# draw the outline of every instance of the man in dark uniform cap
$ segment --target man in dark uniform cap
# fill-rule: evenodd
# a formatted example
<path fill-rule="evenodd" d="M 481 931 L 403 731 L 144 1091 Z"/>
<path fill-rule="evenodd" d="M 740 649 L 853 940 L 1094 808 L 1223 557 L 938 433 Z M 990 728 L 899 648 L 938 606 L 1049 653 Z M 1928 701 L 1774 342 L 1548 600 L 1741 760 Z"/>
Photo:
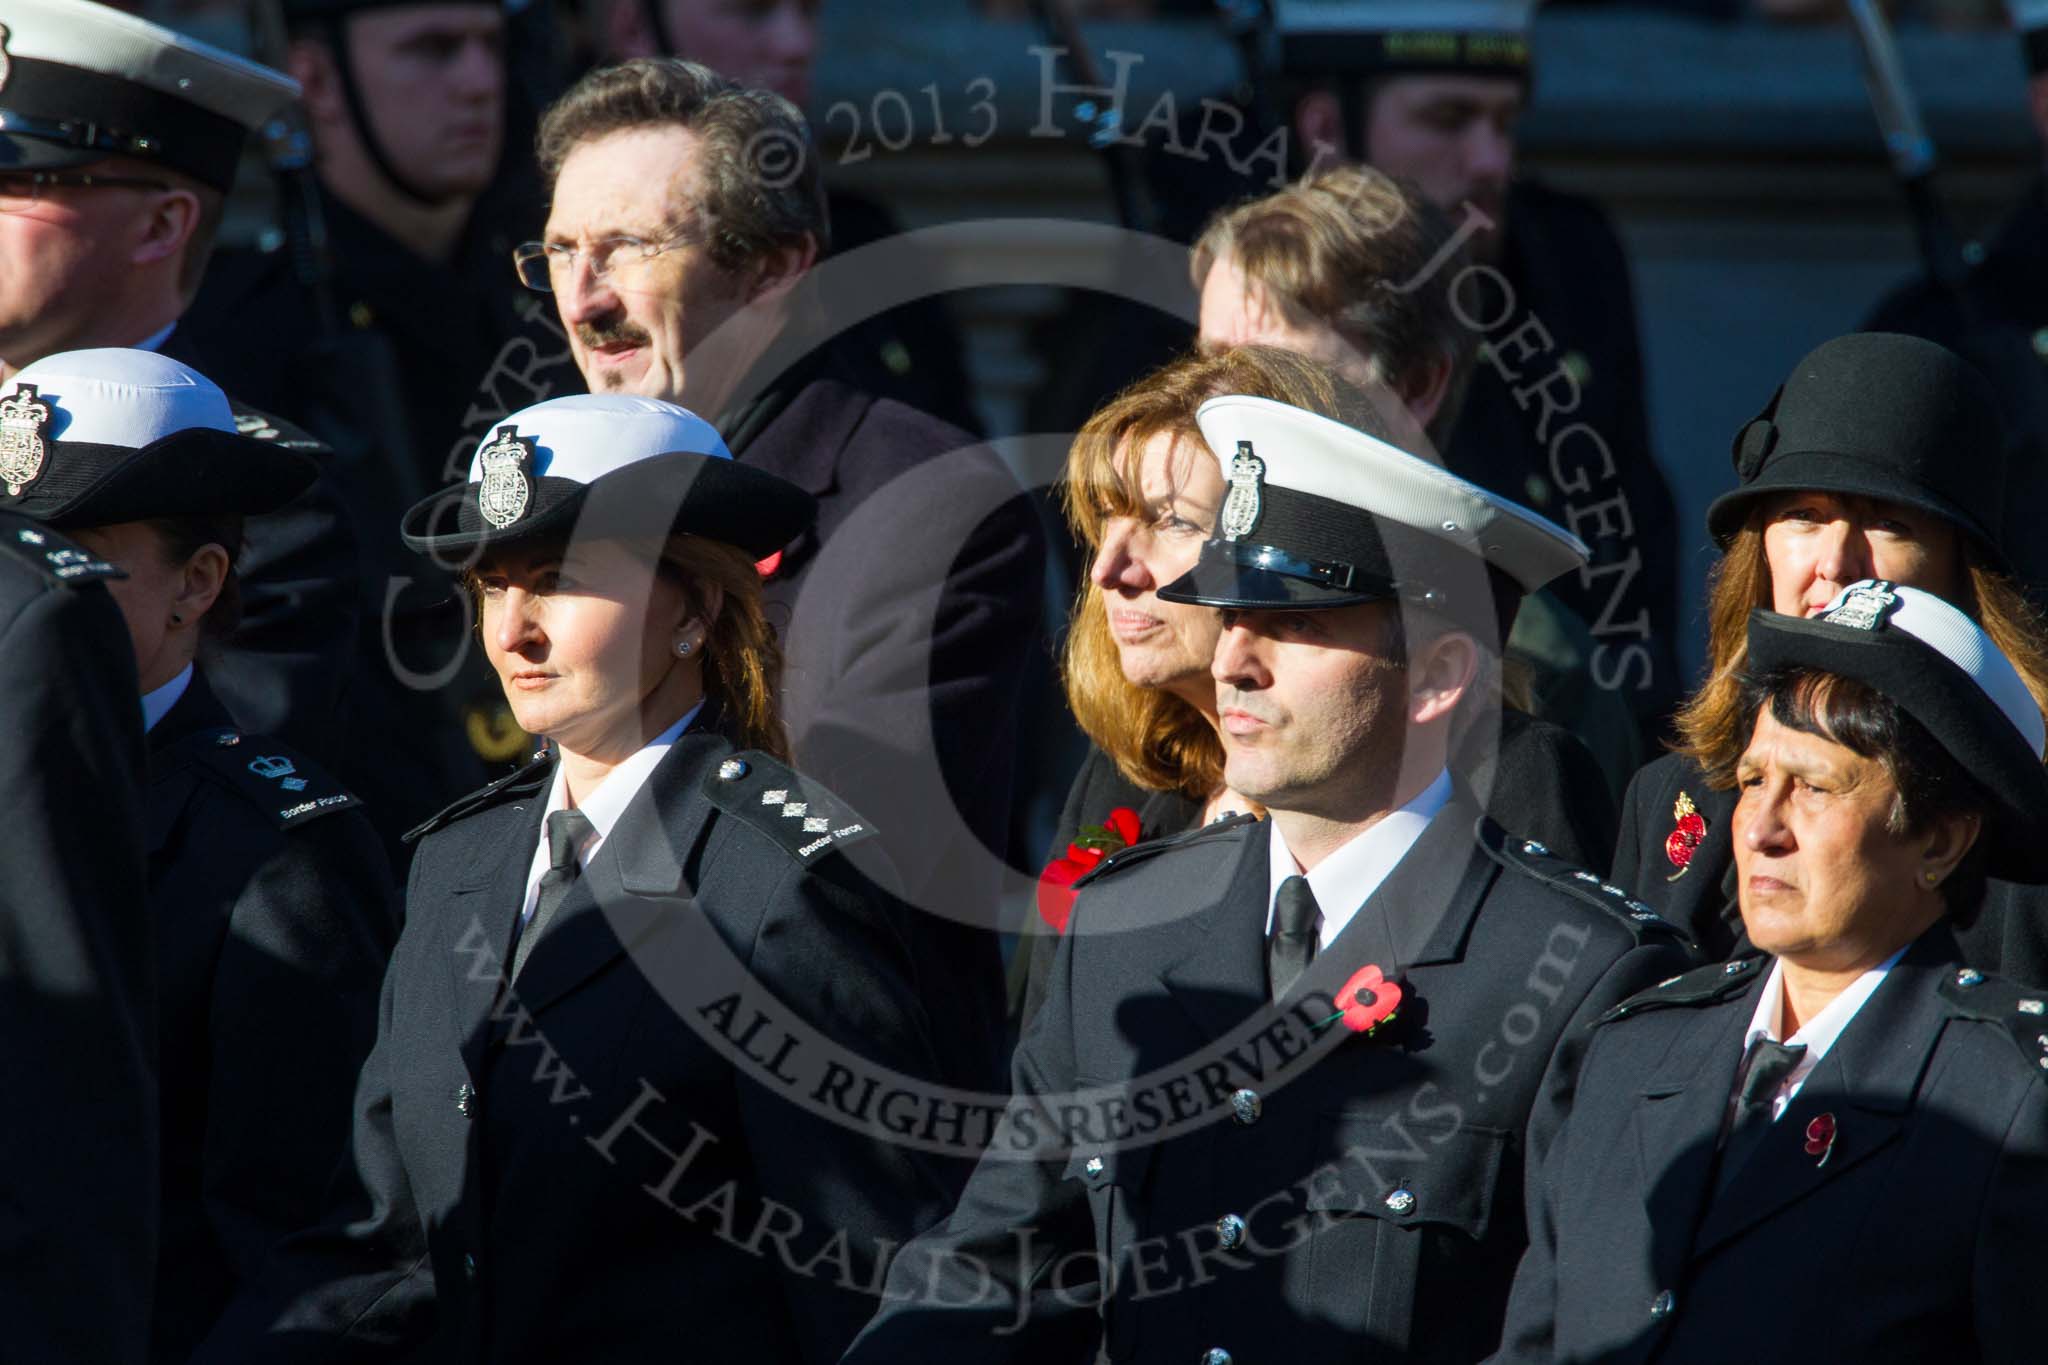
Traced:
<path fill-rule="evenodd" d="M 155 996 L 149 925 L 143 911 L 142 729 L 135 666 L 126 626 L 101 581 L 119 571 L 59 534 L 12 512 L 0 511 L 0 697 L 5 697 L 6 741 L 0 744 L 0 787 L 9 797 L 9 832 L 0 861 L 0 1087 L 8 1097 L 8 1117 L 0 1126 L 0 1303 L 10 1358 L 140 1363 L 145 1357 L 157 1232 L 158 1139 Z M 14 479 L 45 454 L 29 404 L 0 399 L 0 479 Z"/>
<path fill-rule="evenodd" d="M 1528 1182 L 1531 1247 L 1516 1277 L 1502 1362 L 2021 1362 L 2041 1359 L 2040 1240 L 2048 1204 L 2048 995 L 1965 967 L 1950 925 L 1973 909 L 1987 873 L 2032 883 L 2048 879 L 2048 795 L 2042 715 L 2015 667 L 1964 613 L 1931 594 L 1880 580 L 1847 585 L 1818 619 L 1751 613 L 1744 703 L 1750 727 L 1734 819 L 1742 917 L 1760 954 L 1675 977 L 1612 1010 L 1590 1033 L 1572 1106 L 1546 1163 Z"/>
<path fill-rule="evenodd" d="M 1492 1348 L 1524 1233 L 1517 1205 L 1524 1163 L 1542 1155 L 1549 1131 L 1530 1122 L 1545 1067 L 1571 1056 L 1582 1023 L 1689 960 L 1675 934 L 1619 891 L 1487 822 L 1445 769 L 1452 715 L 1484 697 L 1480 662 L 1520 594 L 1583 561 L 1583 545 L 1545 520 L 1357 430 L 1269 400 L 1230 395 L 1204 404 L 1198 422 L 1230 479 L 1216 540 L 1162 597 L 1220 608 L 1224 627 L 1215 662 L 1228 784 L 1270 811 L 1111 855 L 1086 879 L 1044 1003 L 1016 1052 L 1012 1109 L 951 1218 L 898 1257 L 883 1309 L 847 1357 L 855 1361 L 1044 1360 L 1099 1309 L 1107 1358 L 1228 1363 L 1235 1359 L 1471 1361 Z"/>
<path fill-rule="evenodd" d="M 1216 211 L 1241 198 L 1271 193 L 1303 170 L 1356 159 L 1407 182 L 1451 216 L 1475 260 L 1454 282 L 1458 318 L 1483 344 L 1445 457 L 1452 470 L 1563 523 L 1593 546 L 1593 561 L 1550 587 L 1592 630 L 1591 679 L 1625 699 L 1650 746 L 1682 687 L 1674 650 L 1679 622 L 1676 516 L 1672 495 L 1651 453 L 1637 321 L 1626 258 L 1606 214 L 1594 203 L 1515 176 L 1515 126 L 1527 97 L 1533 0 L 1277 0 L 1273 9 L 1278 65 L 1253 72 L 1253 106 L 1220 113 L 1206 104 L 1147 157 L 1160 232 L 1191 241 Z M 1185 332 L 1153 322 L 1106 328 L 1097 317 L 1062 345 L 1053 386 L 1068 397 L 1037 412 L 1037 429 L 1058 429 L 1066 407 L 1088 411 L 1153 360 L 1149 345 L 1171 348 Z"/>
<path fill-rule="evenodd" d="M 1955 287 L 1925 277 L 1890 294 L 1863 325 L 1866 330 L 1905 332 L 1940 342 L 1979 368 L 1996 388 L 2008 434 L 2010 495 L 2005 502 L 2005 532 L 2015 569 L 2038 607 L 2048 606 L 2048 544 L 2036 533 L 2040 508 L 2048 501 L 2048 175 L 2039 176 L 1988 245 L 1970 248 L 1967 272 Z M 2031 120 L 2048 148 L 2048 0 L 2007 0 L 2012 20 L 2025 45 Z"/>
<path fill-rule="evenodd" d="M 10 0 L 0 61 L 0 381 L 49 353 L 98 346 L 157 348 L 204 371 L 181 319 L 205 269 L 212 240 L 250 132 L 297 93 L 296 83 L 279 73 L 87 0 Z M 351 777 L 375 771 L 397 746 L 372 734 L 346 736 L 337 717 L 358 688 L 356 661 L 359 567 L 349 502 L 369 479 L 290 424 L 237 401 L 236 420 L 248 434 L 317 458 L 321 480 L 283 509 L 249 518 L 242 559 L 244 621 L 208 662 L 217 693 L 242 724 L 300 743 Z M 380 643 L 373 655 L 378 676 L 388 675 Z"/>

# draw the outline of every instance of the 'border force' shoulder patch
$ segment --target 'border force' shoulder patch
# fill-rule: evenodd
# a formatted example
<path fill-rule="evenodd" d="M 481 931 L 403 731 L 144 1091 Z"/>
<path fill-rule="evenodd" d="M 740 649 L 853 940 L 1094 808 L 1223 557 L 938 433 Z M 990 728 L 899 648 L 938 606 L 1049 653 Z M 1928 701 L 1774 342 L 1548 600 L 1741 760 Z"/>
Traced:
<path fill-rule="evenodd" d="M 824 786 L 797 773 L 764 752 L 748 750 L 729 756 L 702 782 L 702 792 L 713 805 L 762 832 L 799 862 L 809 866 L 831 852 L 876 836 L 877 828 Z"/>

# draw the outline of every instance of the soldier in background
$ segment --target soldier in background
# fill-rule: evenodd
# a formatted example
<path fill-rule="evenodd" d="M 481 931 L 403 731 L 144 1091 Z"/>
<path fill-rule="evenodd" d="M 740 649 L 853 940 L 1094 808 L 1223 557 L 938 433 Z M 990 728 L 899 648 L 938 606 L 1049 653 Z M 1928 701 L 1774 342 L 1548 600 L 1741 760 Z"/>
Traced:
<path fill-rule="evenodd" d="M 698 62 L 744 85 L 771 89 L 801 109 L 810 107 L 820 0 L 780 0 L 736 5 L 727 0 L 592 0 L 587 8 L 593 40 L 601 60 L 620 61 L 642 56 L 677 55 Z M 943 299 L 929 295 L 868 319 L 851 319 L 835 326 L 844 360 L 856 372 L 864 388 L 932 414 L 971 432 L 982 429 L 965 364 L 966 345 Z M 846 189 L 826 190 L 831 252 L 843 254 L 899 234 L 901 227 L 885 204 Z"/>
<path fill-rule="evenodd" d="M 1982 371 L 1997 392 L 2009 439 L 2005 537 L 2016 571 L 2037 607 L 2048 606 L 2048 548 L 2034 531 L 2040 508 L 2048 497 L 2048 175 L 2039 175 L 1987 246 L 1970 253 L 1967 273 L 1955 287 L 1927 276 L 1896 290 L 1880 303 L 1862 329 L 1915 334 L 1947 346 Z M 2030 116 L 2044 144 L 2048 146 L 2048 0 L 2010 0 L 2009 9 L 2025 50 Z"/>
<path fill-rule="evenodd" d="M 1233 137 L 1229 118 L 1203 106 L 1148 145 L 1148 167 L 1159 232 L 1189 242 L 1217 210 L 1247 196 L 1271 193 L 1285 178 L 1342 161 L 1362 161 L 1411 184 L 1450 215 L 1475 262 L 1454 290 L 1460 320 L 1479 334 L 1482 350 L 1446 458 L 1452 470 L 1563 523 L 1593 546 L 1594 561 L 1553 588 L 1593 634 L 1592 680 L 1626 699 L 1646 743 L 1653 744 L 1682 685 L 1674 651 L 1679 622 L 1676 518 L 1671 493 L 1650 451 L 1638 328 L 1626 259 L 1604 211 L 1515 175 L 1516 122 L 1527 99 L 1533 0 L 1490 0 L 1456 7 L 1451 29 L 1437 0 L 1359 0 L 1312 4 L 1276 3 L 1278 68 L 1251 72 L 1253 97 Z M 1059 430 L 1186 341 L 1185 327 L 1147 312 L 1088 302 L 1040 345 L 1059 371 L 1034 405 L 1035 429 Z"/>

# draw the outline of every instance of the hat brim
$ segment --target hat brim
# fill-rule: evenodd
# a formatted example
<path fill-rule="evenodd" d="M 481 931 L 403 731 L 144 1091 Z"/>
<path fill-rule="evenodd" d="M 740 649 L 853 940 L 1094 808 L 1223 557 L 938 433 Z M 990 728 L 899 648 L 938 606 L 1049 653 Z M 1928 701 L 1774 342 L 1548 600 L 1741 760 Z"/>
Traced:
<path fill-rule="evenodd" d="M 1342 587 L 1319 583 L 1299 574 L 1264 566 L 1257 561 L 1266 547 L 1236 545 L 1231 542 L 1211 540 L 1204 545 L 1196 564 L 1185 574 L 1158 590 L 1156 595 L 1163 601 L 1225 609 L 1279 609 L 1300 610 L 1329 609 L 1384 600 L 1398 596 L 1393 582 L 1360 573 Z"/>
<path fill-rule="evenodd" d="M 1973 538 L 1995 567 L 2005 572 L 2008 566 L 1991 533 L 1958 505 L 1918 485 L 1901 482 L 1893 471 L 1876 467 L 1863 460 L 1837 452 L 1807 450 L 1776 453 L 1754 480 L 1715 499 L 1707 513 L 1708 530 L 1724 551 L 1740 531 L 1759 499 L 1791 491 L 1810 491 L 1877 499 L 1930 513 Z"/>
<path fill-rule="evenodd" d="M 416 503 L 402 518 L 401 535 L 408 548 L 437 555 L 470 554 L 484 547 L 576 535 L 629 538 L 688 533 L 730 544 L 760 559 L 781 550 L 810 527 L 816 515 L 816 500 L 792 483 L 733 460 L 689 452 L 674 452 L 636 461 L 589 482 L 543 476 L 528 478 L 528 503 L 517 518 L 504 526 L 493 525 L 482 515 L 479 482 L 451 486 Z"/>
<path fill-rule="evenodd" d="M 1759 609 L 1751 613 L 1747 634 L 1749 666 L 1758 673 L 1783 665 L 1802 666 L 1862 682 L 1898 704 L 1933 736 L 1991 799 L 1988 873 L 1996 878 L 2032 883 L 2048 881 L 2048 769 L 2032 753 L 2026 740 L 1970 676 L 1946 657 L 1903 630 L 1868 631 L 1814 619 L 1787 616 Z"/>
<path fill-rule="evenodd" d="M 105 159 L 107 154 L 97 149 L 74 147 L 22 134 L 0 134 L 0 171 L 33 171 L 65 169 L 89 165 Z"/>
<path fill-rule="evenodd" d="M 94 443 L 51 441 L 42 472 L 16 497 L 0 496 L 0 507 L 36 518 L 58 529 L 103 526 L 168 517 L 257 514 L 281 507 L 304 492 L 318 477 L 318 465 L 307 456 L 252 437 L 210 429 L 196 428 L 178 432 L 138 449 Z"/>

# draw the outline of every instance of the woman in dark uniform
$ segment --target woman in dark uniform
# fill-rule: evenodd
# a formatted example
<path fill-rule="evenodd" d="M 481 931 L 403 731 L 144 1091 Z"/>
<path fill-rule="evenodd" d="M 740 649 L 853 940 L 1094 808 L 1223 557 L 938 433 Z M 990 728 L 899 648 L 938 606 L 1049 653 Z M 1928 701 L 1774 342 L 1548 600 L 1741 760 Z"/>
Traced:
<path fill-rule="evenodd" d="M 152 1360 L 184 1360 L 271 1245 L 316 1215 L 327 1180 L 344 1147 L 353 1079 L 373 1039 L 377 987 L 396 931 L 391 872 L 358 801 L 292 749 L 241 730 L 207 686 L 201 644 L 235 624 L 235 564 L 243 516 L 276 508 L 301 492 L 316 474 L 310 459 L 239 435 L 222 391 L 186 367 L 148 352 L 110 349 L 53 354 L 16 376 L 48 410 L 46 459 L 14 503 L 124 571 L 108 584 L 127 624 L 140 680 L 149 769 L 145 799 L 148 905 L 154 933 L 160 1030 L 161 1232 L 152 1317 Z"/>
<path fill-rule="evenodd" d="M 1724 550 L 1709 587 L 1709 676 L 1679 712 L 1676 751 L 1644 766 L 1627 789 L 1612 879 L 1690 932 L 1711 961 L 1727 957 L 1739 942 L 1729 832 L 1735 762 L 1746 740 L 1738 725 L 1747 615 L 1759 606 L 1792 615 L 1814 615 L 1848 582 L 1871 576 L 1940 594 L 1979 623 L 2011 661 L 2038 701 L 2048 701 L 2048 637 L 2011 577 L 1997 537 L 2005 470 L 1997 404 L 1986 382 L 1961 360 L 1931 342 L 1889 334 L 1851 334 L 1824 344 L 1801 361 L 1762 415 L 1738 433 L 1733 454 L 1741 484 L 1712 504 L 1708 527 Z M 2024 980 L 2048 980 L 2048 904 L 2038 889 L 1993 881 L 1976 922 L 1958 934 L 1973 964 Z"/>
<path fill-rule="evenodd" d="M 320 1225 L 279 1249 L 271 1293 L 239 1302 L 201 1358 L 241 1364 L 324 1350 L 372 1361 L 427 1347 L 428 1358 L 507 1362 L 711 1360 L 830 1363 L 867 1317 L 884 1253 L 947 1211 L 947 1183 L 917 1146 L 925 1109 L 904 1080 L 934 1073 L 932 1041 L 872 824 L 784 764 L 777 646 L 761 612 L 759 561 L 803 531 L 814 502 L 791 484 L 732 461 L 711 426 L 674 405 L 639 397 L 578 395 L 510 415 L 480 446 L 468 482 L 418 504 L 404 521 L 410 546 L 468 560 L 481 644 L 522 727 L 549 742 L 534 764 L 454 805 L 417 831 L 403 933 L 384 987 L 377 1044 L 360 1077 L 350 1172 Z"/>
<path fill-rule="evenodd" d="M 2041 1360 L 2040 1232 L 2048 1213 L 2048 1073 L 2042 1066 L 2048 996 L 1966 965 L 1952 928 L 1977 910 L 1986 873 L 2032 884 L 2048 877 L 2048 794 L 2042 714 L 2026 682 L 1983 630 L 1943 599 L 1899 584 L 1855 582 L 1814 615 L 1750 614 L 1733 827 L 1741 914 L 1753 952 L 1671 978 L 1606 1013 L 1589 1031 L 1573 1085 L 1546 1090 L 1557 1137 L 1526 1183 L 1530 1245 L 1518 1270 L 1497 1365 L 1629 1360 L 2009 1364 Z"/>

